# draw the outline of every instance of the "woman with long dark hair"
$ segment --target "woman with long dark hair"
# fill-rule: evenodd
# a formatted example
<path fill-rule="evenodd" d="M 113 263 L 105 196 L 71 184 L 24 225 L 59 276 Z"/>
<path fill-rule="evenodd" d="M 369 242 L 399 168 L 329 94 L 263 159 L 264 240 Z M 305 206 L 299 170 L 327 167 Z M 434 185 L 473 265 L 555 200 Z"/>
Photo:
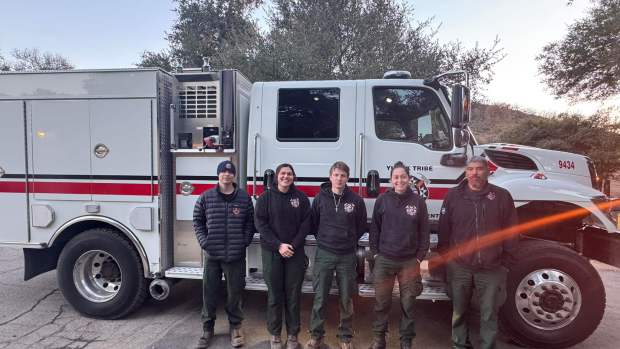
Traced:
<path fill-rule="evenodd" d="M 297 349 L 299 345 L 297 336 L 300 330 L 300 310 L 301 290 L 305 273 L 307 260 L 304 250 L 305 238 L 310 232 L 312 226 L 310 204 L 306 195 L 294 186 L 295 173 L 292 165 L 285 163 L 276 167 L 276 180 L 272 188 L 264 192 L 256 202 L 255 224 L 261 236 L 263 273 L 268 289 L 267 327 L 271 336 L 270 343 L 272 349 L 282 349 L 282 343 L 281 336 L 283 311 L 286 317 L 287 340 L 286 349 Z"/>

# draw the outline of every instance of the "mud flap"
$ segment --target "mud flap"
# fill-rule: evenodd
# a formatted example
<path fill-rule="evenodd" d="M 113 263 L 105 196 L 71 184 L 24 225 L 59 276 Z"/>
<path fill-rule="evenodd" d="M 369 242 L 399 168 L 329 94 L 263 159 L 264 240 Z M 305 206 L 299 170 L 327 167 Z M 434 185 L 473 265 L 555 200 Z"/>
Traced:
<path fill-rule="evenodd" d="M 620 267 L 620 234 L 610 233 L 605 230 L 594 227 L 586 227 L 577 237 L 577 243 L 578 249 L 584 256 L 616 267 Z"/>
<path fill-rule="evenodd" d="M 56 248 L 48 248 L 46 249 L 23 249 L 24 255 L 24 281 L 31 279 L 40 274 L 56 269 L 60 249 Z"/>

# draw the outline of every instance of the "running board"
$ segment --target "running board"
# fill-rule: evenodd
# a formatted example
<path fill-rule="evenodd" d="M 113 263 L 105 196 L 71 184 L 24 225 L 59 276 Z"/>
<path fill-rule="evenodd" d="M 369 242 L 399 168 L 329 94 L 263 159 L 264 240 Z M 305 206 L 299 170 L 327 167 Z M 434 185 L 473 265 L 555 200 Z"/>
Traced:
<path fill-rule="evenodd" d="M 434 281 L 423 280 L 423 292 L 416 298 L 423 300 L 449 300 L 446 291 L 445 283 Z M 199 267 L 173 267 L 165 271 L 165 276 L 169 278 L 194 279 L 202 279 L 203 269 Z M 246 277 L 246 290 L 267 291 L 267 287 L 262 277 L 252 276 Z M 358 284 L 358 292 L 361 297 L 375 297 L 375 291 L 372 284 Z M 311 280 L 304 280 L 302 287 L 302 293 L 314 293 Z M 393 294 L 395 296 L 399 295 L 398 283 L 395 283 Z M 338 294 L 337 287 L 332 287 L 329 294 Z"/>

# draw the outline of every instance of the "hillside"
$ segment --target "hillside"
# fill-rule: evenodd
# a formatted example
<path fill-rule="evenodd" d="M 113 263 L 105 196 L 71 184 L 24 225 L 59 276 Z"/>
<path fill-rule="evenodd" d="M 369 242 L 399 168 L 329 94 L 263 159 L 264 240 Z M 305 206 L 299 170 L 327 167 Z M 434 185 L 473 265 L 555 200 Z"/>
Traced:
<path fill-rule="evenodd" d="M 540 116 L 518 110 L 507 104 L 484 104 L 474 103 L 472 106 L 472 113 L 470 126 L 477 140 L 481 144 L 495 142 L 502 142 L 500 138 L 501 134 L 527 118 L 539 118 Z"/>

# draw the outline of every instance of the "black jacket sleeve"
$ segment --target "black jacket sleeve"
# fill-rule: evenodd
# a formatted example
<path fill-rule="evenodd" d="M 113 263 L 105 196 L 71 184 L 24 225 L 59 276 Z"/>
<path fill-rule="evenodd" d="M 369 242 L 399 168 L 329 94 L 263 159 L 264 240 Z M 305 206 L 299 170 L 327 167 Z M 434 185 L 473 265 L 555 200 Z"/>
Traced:
<path fill-rule="evenodd" d="M 312 227 L 312 232 L 315 236 L 316 237 L 320 223 L 320 194 L 317 194 L 314 198 L 313 202 L 312 203 L 311 213 Z"/>
<path fill-rule="evenodd" d="M 418 223 L 418 239 L 417 243 L 418 249 L 416 256 L 417 259 L 421 261 L 424 259 L 428 252 L 430 245 L 430 229 L 428 213 L 426 202 L 422 198 L 418 197 L 418 206 L 419 210 Z"/>
<path fill-rule="evenodd" d="M 197 200 L 193 212 L 193 225 L 198 242 L 202 249 L 206 250 L 207 239 L 208 231 L 206 223 L 206 213 L 205 215 L 206 207 L 206 195 L 203 193 Z"/>
<path fill-rule="evenodd" d="M 449 192 L 445 198 L 440 211 L 439 226 L 439 231 L 437 251 L 441 254 L 445 253 L 449 250 L 450 246 L 450 239 L 452 234 L 451 227 L 452 226 L 450 217 L 451 215 L 451 210 L 450 206 L 451 196 Z"/>
<path fill-rule="evenodd" d="M 269 193 L 265 191 L 258 199 L 256 203 L 255 214 L 255 224 L 257 229 L 260 234 L 261 242 L 265 243 L 270 249 L 274 251 L 278 251 L 281 242 L 271 228 L 270 224 L 269 207 Z"/>
<path fill-rule="evenodd" d="M 503 229 L 514 227 L 518 225 L 518 218 L 517 211 L 515 207 L 513 199 L 509 192 L 505 190 L 506 199 L 502 201 L 502 221 L 505 222 Z M 503 251 L 502 262 L 505 266 L 509 266 L 516 262 L 519 236 L 517 232 L 514 233 L 503 240 Z"/>
<path fill-rule="evenodd" d="M 369 245 L 371 253 L 373 256 L 379 253 L 379 245 L 383 213 L 383 194 L 377 198 L 374 205 L 372 218 L 369 230 Z"/>
<path fill-rule="evenodd" d="M 296 250 L 302 250 L 305 244 L 305 240 L 306 236 L 310 234 L 312 230 L 312 213 L 309 200 L 305 195 L 300 195 L 300 208 L 302 213 L 301 216 L 301 221 L 298 230 L 295 235 L 292 241 L 293 248 Z"/>
<path fill-rule="evenodd" d="M 356 212 L 357 214 L 357 225 L 356 223 L 357 229 L 357 238 L 358 240 L 363 236 L 365 232 L 367 232 L 368 227 L 367 216 L 367 212 L 365 204 L 362 198 L 358 196 L 358 206 L 361 208 Z"/>
<path fill-rule="evenodd" d="M 250 245 L 253 239 L 254 234 L 256 230 L 254 223 L 254 208 L 252 200 L 253 199 L 249 196 L 248 195 L 247 212 L 246 219 L 244 227 L 244 231 L 246 238 L 246 246 Z"/>

